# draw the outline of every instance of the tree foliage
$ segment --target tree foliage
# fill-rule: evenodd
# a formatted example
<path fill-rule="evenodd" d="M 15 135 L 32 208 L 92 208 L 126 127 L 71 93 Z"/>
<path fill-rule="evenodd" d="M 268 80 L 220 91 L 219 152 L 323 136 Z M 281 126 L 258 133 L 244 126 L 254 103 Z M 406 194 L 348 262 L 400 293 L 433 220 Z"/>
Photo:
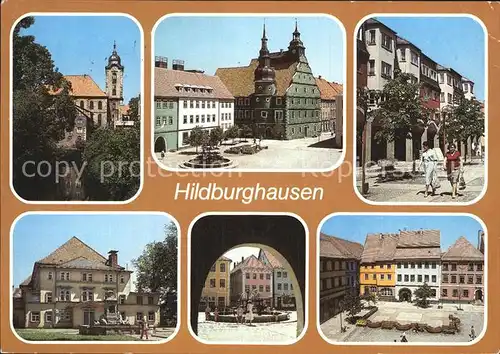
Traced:
<path fill-rule="evenodd" d="M 377 297 L 376 293 L 374 293 L 370 292 L 370 293 L 363 295 L 362 299 L 367 302 L 370 303 L 372 303 L 373 307 L 377 302 Z"/>
<path fill-rule="evenodd" d="M 224 132 L 224 137 L 227 139 L 231 139 L 233 143 L 234 141 L 234 139 L 238 137 L 238 135 L 239 131 L 237 126 L 233 125 Z"/>
<path fill-rule="evenodd" d="M 54 65 L 51 55 L 47 48 L 35 42 L 35 37 L 30 35 L 23 35 L 21 31 L 33 25 L 35 21 L 34 17 L 29 16 L 22 19 L 15 27 L 13 33 L 13 172 L 13 180 L 14 188 L 19 195 L 28 200 L 52 200 L 57 199 L 56 190 L 56 182 L 54 176 L 54 167 L 51 174 L 46 177 L 38 175 L 28 176 L 35 172 L 34 168 L 23 170 L 28 162 L 38 164 L 48 162 L 53 168 L 60 152 L 57 143 L 63 139 L 66 131 L 72 130 L 77 113 L 73 100 L 70 95 L 71 85 L 63 77 Z"/>
<path fill-rule="evenodd" d="M 474 98 L 470 100 L 465 98 L 463 93 L 457 93 L 455 97 L 455 104 L 446 107 L 445 111 L 447 115 L 445 129 L 448 141 L 456 140 L 464 143 L 470 137 L 481 137 L 484 133 L 484 114 L 482 111 L 482 104 Z"/>
<path fill-rule="evenodd" d="M 342 311 L 346 311 L 349 317 L 353 317 L 360 312 L 362 308 L 360 296 L 356 293 L 346 292 L 344 298 L 341 303 L 341 309 Z"/>
<path fill-rule="evenodd" d="M 373 118 L 378 121 L 380 128 L 375 135 L 375 139 L 379 141 L 393 141 L 400 136 L 408 137 L 411 134 L 413 129 L 419 126 L 423 128 L 427 123 L 428 117 L 428 113 L 426 109 L 423 105 L 420 96 L 420 84 L 414 80 L 414 76 L 408 73 L 404 73 L 397 71 L 393 79 L 388 80 L 381 91 L 370 91 L 371 98 L 380 99 L 378 108 L 373 111 Z"/>
<path fill-rule="evenodd" d="M 191 133 L 189 137 L 189 142 L 190 146 L 195 147 L 197 153 L 199 147 L 202 146 L 204 138 L 203 135 L 203 129 L 199 126 L 195 126 L 191 131 Z"/>
<path fill-rule="evenodd" d="M 432 290 L 427 283 L 424 283 L 424 284 L 415 290 L 416 302 L 417 306 L 424 308 L 428 307 L 429 306 L 429 302 L 428 298 L 432 297 Z"/>
<path fill-rule="evenodd" d="M 140 93 L 137 97 L 132 97 L 129 101 L 129 107 L 128 114 L 131 120 L 135 122 L 139 122 L 140 118 L 140 106 L 141 98 Z"/>
<path fill-rule="evenodd" d="M 253 131 L 251 127 L 248 125 L 243 125 L 241 131 L 241 137 L 244 138 L 251 138 L 252 136 Z"/>
<path fill-rule="evenodd" d="M 138 124 L 132 127 L 123 129 L 101 128 L 96 130 L 91 137 L 87 140 L 83 156 L 87 164 L 84 174 L 86 194 L 90 200 L 127 200 L 134 196 L 138 191 L 140 184 L 140 129 Z"/>
<path fill-rule="evenodd" d="M 219 126 L 213 129 L 212 129 L 209 135 L 209 140 L 208 145 L 212 148 L 217 147 L 222 141 L 224 137 L 224 133 L 223 129 Z"/>
<path fill-rule="evenodd" d="M 161 241 L 152 242 L 147 244 L 141 255 L 136 259 L 132 260 L 137 276 L 136 287 L 139 292 L 159 292 L 161 301 L 166 301 L 168 295 L 177 292 L 177 263 L 178 231 L 175 224 L 172 222 L 164 227 L 165 238 Z"/>

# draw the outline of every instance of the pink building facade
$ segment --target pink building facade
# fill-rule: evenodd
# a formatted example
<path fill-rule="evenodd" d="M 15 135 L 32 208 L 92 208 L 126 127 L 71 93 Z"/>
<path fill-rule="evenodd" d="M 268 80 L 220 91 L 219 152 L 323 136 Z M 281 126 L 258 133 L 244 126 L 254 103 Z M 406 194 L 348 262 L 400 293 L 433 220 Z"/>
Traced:
<path fill-rule="evenodd" d="M 249 299 L 258 299 L 263 300 L 264 304 L 271 306 L 272 302 L 272 268 L 266 265 L 253 255 L 242 260 L 242 262 L 236 264 L 230 275 L 230 290 L 231 302 L 233 305 L 238 303 L 239 301 Z"/>
<path fill-rule="evenodd" d="M 460 237 L 442 256 L 441 296 L 441 300 L 447 302 L 455 302 L 478 303 L 483 302 L 484 294 L 484 248 L 481 247 L 481 239 L 477 249 L 464 237 Z"/>

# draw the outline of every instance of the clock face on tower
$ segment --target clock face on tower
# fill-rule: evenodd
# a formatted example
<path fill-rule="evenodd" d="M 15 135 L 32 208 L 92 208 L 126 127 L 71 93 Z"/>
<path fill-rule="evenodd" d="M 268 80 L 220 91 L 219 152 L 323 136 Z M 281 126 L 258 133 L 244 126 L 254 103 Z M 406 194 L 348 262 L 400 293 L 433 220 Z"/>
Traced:
<path fill-rule="evenodd" d="M 261 91 L 263 90 L 263 87 L 262 86 L 258 86 L 258 90 Z"/>

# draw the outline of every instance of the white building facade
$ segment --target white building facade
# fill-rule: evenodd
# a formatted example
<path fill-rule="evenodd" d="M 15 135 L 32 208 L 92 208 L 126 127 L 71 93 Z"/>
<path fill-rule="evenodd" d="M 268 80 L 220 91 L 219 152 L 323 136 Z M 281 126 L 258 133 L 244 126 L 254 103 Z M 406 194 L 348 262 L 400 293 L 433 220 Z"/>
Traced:
<path fill-rule="evenodd" d="M 433 296 L 428 300 L 439 300 L 441 279 L 441 265 L 439 260 L 433 259 L 426 260 L 422 259 L 417 259 L 413 260 L 396 260 L 396 277 L 395 296 L 400 301 L 405 301 L 405 289 L 408 289 L 411 293 L 411 300 L 415 300 L 415 291 L 425 283 L 430 286 Z"/>

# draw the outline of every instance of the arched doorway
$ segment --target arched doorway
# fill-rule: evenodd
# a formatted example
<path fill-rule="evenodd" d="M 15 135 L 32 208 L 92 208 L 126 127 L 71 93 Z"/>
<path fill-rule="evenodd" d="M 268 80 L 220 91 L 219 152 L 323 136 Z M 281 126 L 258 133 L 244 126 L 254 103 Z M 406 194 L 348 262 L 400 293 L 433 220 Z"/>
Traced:
<path fill-rule="evenodd" d="M 155 141 L 155 146 L 154 150 L 155 152 L 159 152 L 166 151 L 166 143 L 165 139 L 161 136 L 159 136 Z"/>
<path fill-rule="evenodd" d="M 483 294 L 482 290 L 478 289 L 475 292 L 475 300 L 478 301 L 483 301 Z"/>
<path fill-rule="evenodd" d="M 306 261 L 306 236 L 303 224 L 292 216 L 280 215 L 209 215 L 201 218 L 193 224 L 189 238 L 190 244 L 190 281 L 189 288 L 190 298 L 189 307 L 191 328 L 196 336 L 198 332 L 198 310 L 203 287 L 210 269 L 220 256 L 229 250 L 240 246 L 259 247 L 273 253 L 278 260 L 289 272 L 293 284 L 294 284 L 297 315 L 297 337 L 302 333 L 305 323 L 305 305 L 307 301 L 305 289 Z"/>
<path fill-rule="evenodd" d="M 412 297 L 412 293 L 410 289 L 406 288 L 404 288 L 399 291 L 399 299 L 400 301 L 411 302 Z"/>
<path fill-rule="evenodd" d="M 280 137 L 276 136 L 275 138 L 273 131 L 274 130 L 270 127 L 267 127 L 265 131 L 265 136 L 267 139 L 278 138 Z"/>

